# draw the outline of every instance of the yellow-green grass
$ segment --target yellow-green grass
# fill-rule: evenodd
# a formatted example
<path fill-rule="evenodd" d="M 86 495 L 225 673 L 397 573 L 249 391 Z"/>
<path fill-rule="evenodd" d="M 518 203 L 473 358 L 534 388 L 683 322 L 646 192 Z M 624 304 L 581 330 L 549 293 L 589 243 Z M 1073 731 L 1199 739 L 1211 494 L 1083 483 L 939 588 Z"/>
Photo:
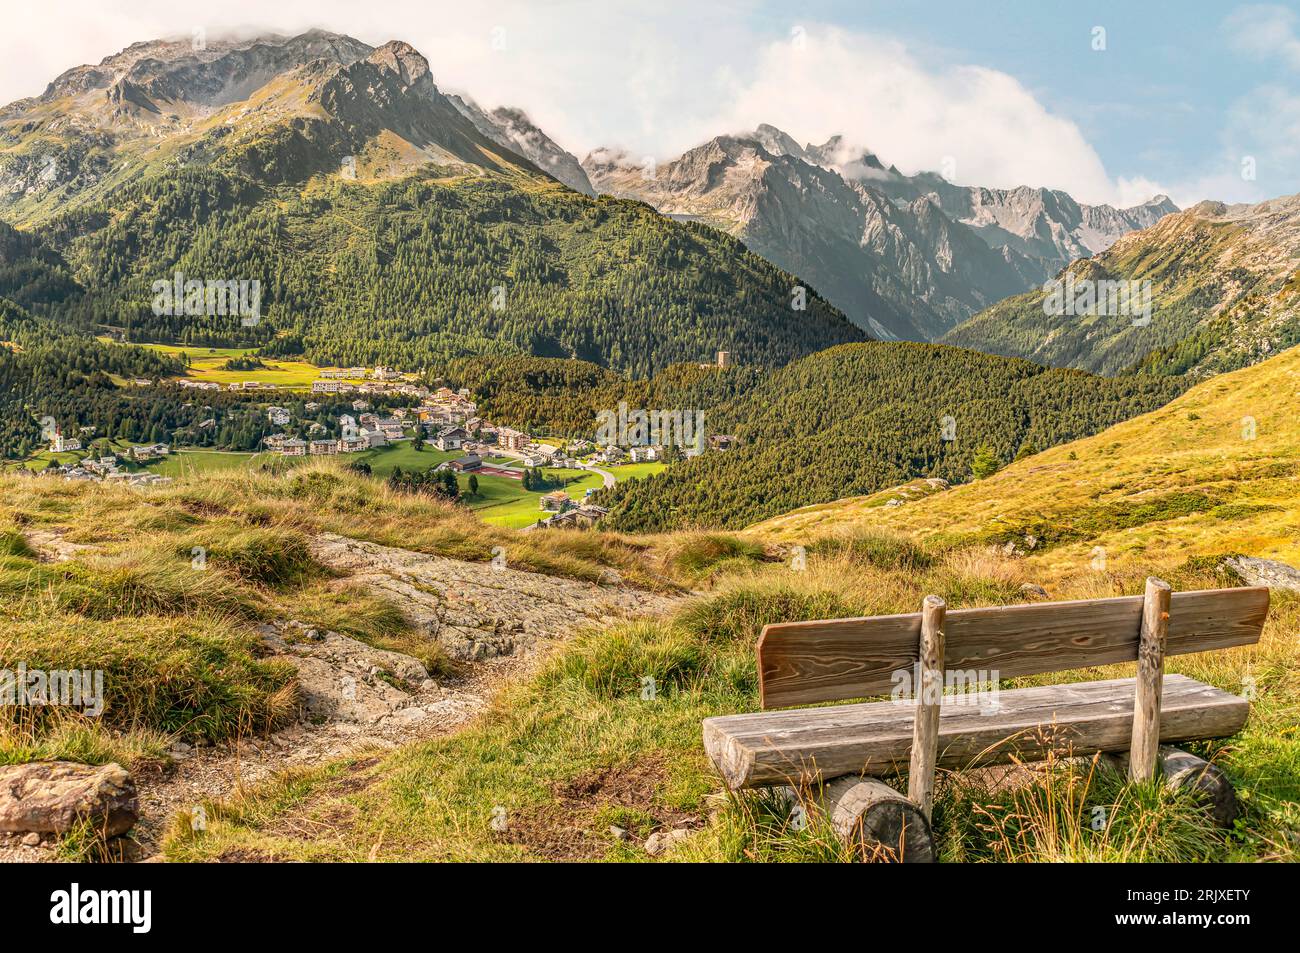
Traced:
<path fill-rule="evenodd" d="M 41 471 L 51 465 L 58 466 L 75 464 L 85 457 L 86 453 L 72 452 L 57 452 L 47 450 L 34 453 L 25 460 L 5 463 L 2 468 L 11 470 L 22 468 L 35 471 Z"/>
<path fill-rule="evenodd" d="M 645 462 L 602 467 L 619 481 L 629 479 L 642 478 L 662 472 L 669 465 L 663 462 Z"/>
<path fill-rule="evenodd" d="M 304 360 L 291 360 L 275 358 L 261 358 L 265 367 L 246 370 L 228 370 L 224 366 L 230 359 L 255 354 L 255 348 L 224 348 L 155 344 L 144 344 L 139 346 L 172 356 L 186 355 L 190 361 L 186 377 L 199 381 L 215 382 L 223 385 L 247 381 L 270 384 L 292 390 L 306 390 L 319 376 L 323 368 Z"/>
<path fill-rule="evenodd" d="M 119 488 L 61 484 L 13 486 L 13 479 L 0 479 L 0 601 L 5 607 L 5 624 L 0 633 L 0 669 L 102 671 L 106 703 L 101 717 L 71 709 L 5 708 L 0 719 L 0 763 L 55 757 L 96 761 L 153 758 L 170 738 L 211 741 L 264 732 L 288 720 L 296 711 L 297 689 L 293 666 L 263 658 L 267 651 L 256 627 L 261 622 L 293 619 L 417 657 L 435 674 L 446 666 L 437 642 L 407 619 L 400 607 L 323 569 L 310 555 L 307 536 L 296 526 L 266 524 L 259 515 L 233 514 L 182 493 L 170 498 Z M 33 544 L 53 532 L 75 547 L 69 560 L 47 561 Z"/>
<path fill-rule="evenodd" d="M 267 453 L 250 453 L 230 451 L 194 450 L 177 450 L 165 457 L 148 462 L 145 466 L 149 471 L 159 475 L 182 479 L 192 479 L 207 473 L 236 470 L 245 470 L 267 460 L 278 459 L 278 455 Z"/>
<path fill-rule="evenodd" d="M 494 547 L 506 546 L 512 566 L 597 582 L 608 577 L 611 568 L 632 584 L 652 589 L 675 588 L 658 561 L 668 537 L 652 540 L 581 531 L 519 534 L 504 527 L 485 525 L 469 507 L 442 502 L 432 496 L 394 491 L 385 481 L 347 471 L 348 456 L 304 460 L 289 472 L 271 472 L 261 468 L 208 471 L 191 480 L 146 489 L 60 481 L 32 481 L 0 474 L 0 524 L 62 533 L 69 542 L 81 544 L 122 543 L 160 528 L 185 527 L 197 520 L 227 518 L 251 526 L 277 526 L 309 533 L 337 533 L 382 544 L 475 561 L 491 560 Z M 467 489 L 468 477 L 461 475 L 461 487 Z"/>
<path fill-rule="evenodd" d="M 521 479 L 482 473 L 474 473 L 479 488 L 476 496 L 469 493 L 469 473 L 458 473 L 457 477 L 464 505 L 477 512 L 488 524 L 512 528 L 521 528 L 532 524 L 545 514 L 540 507 L 542 491 L 524 490 Z M 346 463 L 356 459 L 369 463 L 373 477 L 387 479 L 398 466 L 405 472 L 423 472 L 444 462 L 464 456 L 460 451 L 440 451 L 428 444 L 418 451 L 408 441 L 361 453 L 339 457 Z M 581 497 L 586 489 L 601 487 L 601 477 L 586 471 L 553 468 L 543 471 L 550 477 L 569 481 L 564 487 L 575 499 Z"/>
<path fill-rule="evenodd" d="M 549 515 L 541 509 L 540 500 L 545 491 L 524 490 L 521 480 L 487 474 L 478 474 L 479 497 L 466 497 L 466 502 L 487 522 L 495 525 L 517 528 L 528 526 Z M 558 468 L 549 468 L 542 471 L 549 479 L 566 481 L 561 488 L 576 500 L 582 499 L 587 489 L 595 489 L 604 485 L 600 475 L 581 470 Z M 460 476 L 461 493 L 466 494 L 468 483 L 467 476 Z"/>
<path fill-rule="evenodd" d="M 1012 464 L 990 478 L 927 495 L 922 490 L 900 506 L 885 506 L 898 490 L 800 509 L 753 526 L 747 533 L 768 543 L 799 544 L 854 526 L 891 528 L 938 543 L 982 541 L 1026 550 L 1030 572 L 1043 581 L 1073 575 L 1102 574 L 1116 566 L 1155 566 L 1180 563 L 1192 557 L 1244 554 L 1295 563 L 1300 559 L 1300 422 L 1293 409 L 1300 390 L 1300 349 L 1292 349 L 1260 364 L 1206 381 L 1159 410 L 1120 424 L 1090 438 L 1057 447 Z"/>
<path fill-rule="evenodd" d="M 26 663 L 58 668 L 105 668 L 110 674 L 110 707 L 101 721 L 60 713 L 26 721 L 19 715 L 0 725 L 0 758 L 68 757 L 133 761 L 174 736 L 215 739 L 267 730 L 293 708 L 294 681 L 283 666 L 263 664 L 258 623 L 293 619 L 417 657 L 435 674 L 447 664 L 435 640 L 405 617 L 402 608 L 317 565 L 308 552 L 311 535 L 330 532 L 450 557 L 486 561 L 503 548 L 514 567 L 599 582 L 612 570 L 628 583 L 671 592 L 676 586 L 671 553 L 645 543 L 602 534 L 565 531 L 527 535 L 483 524 L 467 510 L 423 495 L 394 492 L 385 482 L 345 471 L 337 460 L 310 460 L 289 473 L 219 469 L 164 487 L 141 489 L 101 484 L 27 480 L 0 474 L 0 597 L 7 621 L 0 633 L 0 668 Z M 72 557 L 53 562 L 56 550 Z"/>
<path fill-rule="evenodd" d="M 250 851 L 279 860 L 645 860 L 639 843 L 655 830 L 688 825 L 694 832 L 670 859 L 745 862 L 855 859 L 818 821 L 795 831 L 786 803 L 764 793 L 724 794 L 700 747 L 701 718 L 757 709 L 754 638 L 765 622 L 909 611 L 935 591 L 957 606 L 1019 602 L 1025 562 L 976 550 L 924 552 L 905 538 L 868 538 L 809 555 L 805 572 L 768 562 L 735 572 L 668 619 L 627 623 L 579 636 L 528 682 L 505 689 L 488 715 L 456 735 L 401 749 L 377 764 L 340 764 L 285 780 L 228 804 L 210 805 L 207 832 L 174 827 L 165 849 L 171 860 L 202 860 Z M 1262 643 L 1255 647 L 1170 659 L 1168 668 L 1237 692 L 1249 675 L 1255 697 L 1248 727 L 1234 739 L 1191 746 L 1219 763 L 1232 779 L 1244 804 L 1244 817 L 1230 833 L 1213 829 L 1201 804 L 1129 783 L 1103 768 L 1062 762 L 1014 787 L 991 789 L 980 774 L 942 774 L 935 817 L 941 859 L 952 861 L 1056 860 L 1175 861 L 1296 859 L 1295 826 L 1300 820 L 1300 740 L 1296 731 L 1300 678 L 1293 632 L 1300 616 L 1298 600 L 1284 596 L 1275 602 Z M 1072 581 L 1062 595 L 1086 597 L 1113 591 L 1140 592 L 1140 573 L 1112 579 L 1103 590 L 1085 581 Z M 1223 582 L 1198 568 L 1166 572 L 1179 589 Z M 1050 676 L 1059 681 L 1132 675 L 1130 664 Z M 1090 829 L 1095 806 L 1108 809 L 1105 830 Z M 632 843 L 617 840 L 609 825 L 630 831 Z M 506 818 L 506 831 L 494 830 L 493 816 Z M 654 698 L 645 698 L 646 677 L 653 678 Z M 1048 680 L 1018 679 L 1015 686 Z"/>
<path fill-rule="evenodd" d="M 103 671 L 104 706 L 101 718 L 82 710 L 9 707 L 0 720 L 0 760 L 15 761 L 36 757 L 133 758 L 156 749 L 155 739 L 163 736 L 212 741 L 268 729 L 291 715 L 297 691 L 291 667 L 261 660 L 260 642 L 251 625 L 268 614 L 275 597 L 257 574 L 277 570 L 296 558 L 283 536 L 238 544 L 234 537 L 210 534 L 212 565 L 200 566 L 176 534 L 156 531 L 126 543 L 81 553 L 64 562 L 41 562 L 31 550 L 0 557 L 0 598 L 6 606 L 6 624 L 0 638 L 0 669 Z M 250 552 L 262 552 L 267 560 L 249 559 Z"/>
<path fill-rule="evenodd" d="M 22 461 L 8 461 L 0 464 L 0 470 L 9 470 L 26 469 L 38 472 L 47 468 L 51 462 L 56 466 L 67 465 L 75 465 L 88 458 L 96 457 L 99 453 L 98 446 L 101 442 L 99 438 L 89 437 L 84 442 L 83 450 L 56 452 L 49 450 L 36 451 Z M 122 439 L 113 439 L 108 441 L 107 452 L 117 455 L 119 467 L 130 470 L 140 469 L 130 456 L 131 447 L 138 445 Z"/>
<path fill-rule="evenodd" d="M 394 468 L 399 467 L 405 472 L 423 472 L 444 462 L 459 458 L 465 454 L 458 451 L 441 451 L 427 443 L 417 452 L 410 441 L 403 441 L 355 454 L 340 455 L 340 459 L 345 463 L 356 461 L 363 461 L 370 465 L 373 476 L 385 479 L 390 476 Z"/>

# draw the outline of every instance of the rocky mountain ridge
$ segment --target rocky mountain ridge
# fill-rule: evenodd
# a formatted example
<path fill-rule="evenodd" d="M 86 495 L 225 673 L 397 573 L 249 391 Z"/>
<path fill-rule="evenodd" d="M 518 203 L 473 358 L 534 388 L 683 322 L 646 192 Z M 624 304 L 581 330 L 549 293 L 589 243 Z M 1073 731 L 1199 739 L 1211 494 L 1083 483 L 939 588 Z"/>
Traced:
<path fill-rule="evenodd" d="M 931 340 L 996 301 L 1042 283 L 1072 260 L 1101 250 L 1127 231 L 1149 225 L 1175 207 L 1162 196 L 1134 209 L 1080 205 L 1064 192 L 1027 188 L 1004 190 L 954 186 L 931 172 L 909 178 L 868 151 L 850 149 L 841 136 L 803 147 L 784 131 L 765 123 L 751 132 L 716 137 L 671 161 L 655 165 L 610 148 L 592 151 L 582 164 L 596 188 L 611 195 L 644 200 L 666 214 L 703 221 L 736 235 L 765 257 L 806 278 L 855 321 L 879 337 Z"/>

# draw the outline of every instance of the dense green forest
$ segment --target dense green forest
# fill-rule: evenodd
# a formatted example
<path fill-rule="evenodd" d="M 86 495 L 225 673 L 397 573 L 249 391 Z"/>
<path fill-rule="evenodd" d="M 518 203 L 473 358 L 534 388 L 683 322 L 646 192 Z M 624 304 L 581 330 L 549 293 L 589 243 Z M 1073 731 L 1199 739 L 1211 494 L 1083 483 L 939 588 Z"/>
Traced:
<path fill-rule="evenodd" d="M 752 366 L 702 367 L 697 363 L 672 365 L 650 379 L 629 379 L 584 361 L 525 357 L 477 357 L 457 360 L 448 365 L 446 381 L 457 387 L 466 387 L 474 394 L 480 413 L 496 423 L 523 429 L 532 434 L 592 439 L 598 413 L 616 408 L 621 401 L 634 408 L 714 408 L 748 390 L 762 380 L 765 371 Z"/>
<path fill-rule="evenodd" d="M 79 295 L 81 290 L 71 276 L 61 257 L 37 237 L 17 230 L 0 220 L 0 296 L 26 309 L 47 310 Z"/>
<path fill-rule="evenodd" d="M 167 441 L 177 420 L 176 408 L 165 409 L 154 396 L 134 399 L 130 390 L 118 387 L 109 374 L 129 378 L 179 373 L 179 365 L 151 351 L 109 345 L 67 332 L 51 320 L 34 316 L 7 299 L 0 298 L 0 395 L 0 457 L 24 457 L 43 443 L 40 419 L 49 416 L 70 436 L 76 435 L 78 426 L 97 426 L 99 436 L 122 436 L 142 441 Z"/>
<path fill-rule="evenodd" d="M 351 412 L 351 398 L 280 394 L 274 399 L 291 411 L 295 423 L 288 427 L 271 426 L 265 412 L 266 395 L 253 392 L 206 391 L 198 394 L 173 384 L 134 386 L 120 383 L 138 378 L 153 381 L 182 372 L 179 363 L 154 351 L 105 343 L 68 331 L 50 319 L 35 316 L 0 297 L 0 434 L 0 458 L 23 458 L 47 445 L 40 421 L 49 416 L 66 435 L 109 439 L 249 451 L 260 449 L 262 438 L 275 431 L 306 438 L 311 422 L 319 423 L 326 433 L 339 435 L 338 415 Z M 400 396 L 372 396 L 371 401 L 378 410 L 413 404 L 413 399 Z M 309 398 L 317 405 L 313 411 L 305 408 Z"/>
<path fill-rule="evenodd" d="M 1184 387 L 1180 380 L 1147 376 L 1104 378 L 1073 370 L 1047 369 L 1029 362 L 934 345 L 876 342 L 832 348 L 777 370 L 734 399 L 706 411 L 707 431 L 735 435 L 741 443 L 735 450 L 709 452 L 645 480 L 627 481 L 599 493 L 599 502 L 612 508 L 607 527 L 628 531 L 653 531 L 685 527 L 739 527 L 802 506 L 874 491 L 921 476 L 935 476 L 954 482 L 970 480 L 975 456 L 983 449 L 1004 465 L 1019 456 L 1097 432 L 1117 422 L 1163 405 Z"/>
<path fill-rule="evenodd" d="M 815 294 L 803 310 L 791 310 L 790 288 L 798 281 L 745 249 L 737 240 L 703 226 L 673 222 L 640 203 L 585 197 L 537 179 L 482 176 L 443 181 L 432 170 L 404 180 L 374 184 L 314 180 L 309 187 L 263 185 L 233 169 L 198 167 L 161 174 L 124 188 L 106 205 L 70 212 L 41 229 L 86 288 L 85 296 L 62 310 L 67 321 L 89 330 L 103 326 L 123 328 L 129 340 L 202 345 L 268 345 L 268 356 L 300 353 L 318 364 L 391 364 L 408 370 L 433 369 L 458 356 L 507 353 L 583 359 L 638 376 L 648 376 L 674 362 L 702 360 L 729 349 L 738 361 L 776 366 L 829 345 L 864 339 L 864 335 Z M 258 281 L 261 319 L 251 327 L 232 314 L 154 314 L 154 281 L 172 281 L 178 271 L 188 279 Z"/>

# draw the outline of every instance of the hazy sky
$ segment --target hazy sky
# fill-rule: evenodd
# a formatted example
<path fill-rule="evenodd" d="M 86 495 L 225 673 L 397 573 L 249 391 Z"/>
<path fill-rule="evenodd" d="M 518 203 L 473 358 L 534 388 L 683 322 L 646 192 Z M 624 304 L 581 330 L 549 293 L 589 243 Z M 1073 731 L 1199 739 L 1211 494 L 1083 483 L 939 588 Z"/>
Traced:
<path fill-rule="evenodd" d="M 1039 185 L 1067 189 L 1081 200 L 1133 204 L 1164 190 L 1183 207 L 1204 198 L 1246 202 L 1300 191 L 1300 19 L 1294 4 L 1235 4 L 1201 0 L 1132 2 L 919 2 L 908 0 L 784 3 L 661 0 L 657 3 L 359 0 L 129 0 L 45 0 L 12 5 L 0 43 L 0 103 L 39 93 L 54 76 L 71 66 L 98 61 L 134 41 L 165 36 L 325 28 L 377 44 L 393 38 L 407 40 L 428 57 L 440 87 L 467 92 L 484 105 L 517 104 L 578 158 L 601 144 L 624 147 L 636 156 L 669 157 L 713 135 L 770 122 L 804 141 L 822 141 L 837 131 L 908 172 L 945 169 L 959 183 L 994 186 Z"/>

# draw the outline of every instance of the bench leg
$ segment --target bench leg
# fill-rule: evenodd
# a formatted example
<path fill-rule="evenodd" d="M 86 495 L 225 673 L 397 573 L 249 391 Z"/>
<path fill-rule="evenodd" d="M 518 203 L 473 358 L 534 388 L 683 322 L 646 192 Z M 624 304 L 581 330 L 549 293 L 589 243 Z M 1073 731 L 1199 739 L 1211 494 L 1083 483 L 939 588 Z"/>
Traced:
<path fill-rule="evenodd" d="M 1239 805 L 1231 782 L 1219 767 L 1192 754 L 1170 746 L 1160 746 L 1157 758 L 1157 768 L 1168 787 L 1174 790 L 1192 789 L 1209 805 L 1211 816 L 1219 827 L 1230 827 L 1239 813 Z M 1121 772 L 1128 772 L 1130 755 L 1126 752 L 1108 756 L 1112 764 Z"/>
<path fill-rule="evenodd" d="M 847 845 L 864 848 L 879 860 L 893 862 L 925 863 L 935 861 L 935 851 L 930 823 L 918 805 L 891 787 L 876 779 L 845 776 L 828 782 L 818 791 L 817 800 L 840 840 Z M 787 789 L 787 796 L 798 797 L 792 789 Z"/>

